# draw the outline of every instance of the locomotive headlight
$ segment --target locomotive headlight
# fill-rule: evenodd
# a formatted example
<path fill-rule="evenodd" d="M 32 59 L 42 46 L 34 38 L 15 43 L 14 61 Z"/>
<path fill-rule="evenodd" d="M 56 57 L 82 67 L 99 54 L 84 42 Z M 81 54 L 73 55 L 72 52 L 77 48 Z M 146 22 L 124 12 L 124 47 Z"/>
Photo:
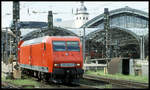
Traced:
<path fill-rule="evenodd" d="M 80 64 L 75 64 L 78 66 L 80 66 Z"/>
<path fill-rule="evenodd" d="M 60 65 L 58 64 L 54 64 L 55 67 Z"/>

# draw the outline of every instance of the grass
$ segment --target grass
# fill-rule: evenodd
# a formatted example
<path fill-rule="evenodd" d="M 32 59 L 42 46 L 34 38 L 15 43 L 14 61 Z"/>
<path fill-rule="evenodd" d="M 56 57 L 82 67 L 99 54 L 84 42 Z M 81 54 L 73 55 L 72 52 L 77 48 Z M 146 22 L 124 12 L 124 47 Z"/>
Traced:
<path fill-rule="evenodd" d="M 21 80 L 18 79 L 16 80 L 9 80 L 10 82 L 20 86 L 23 85 L 32 85 L 37 86 L 39 84 L 37 82 L 30 80 L 26 79 L 28 80 L 24 80 L 20 79 Z"/>
<path fill-rule="evenodd" d="M 6 79 L 3 77 L 2 76 L 2 81 L 9 82 L 15 85 L 21 86 L 24 85 L 34 85 L 34 87 L 39 87 L 40 85 L 40 83 L 35 81 L 30 78 L 26 79 Z M 26 86 L 28 87 L 24 87 L 27 88 L 34 88 L 31 86 Z"/>
<path fill-rule="evenodd" d="M 125 75 L 118 73 L 113 75 L 111 74 L 104 74 L 104 71 L 102 70 L 97 70 L 99 71 L 94 72 L 96 71 L 86 71 L 85 74 L 91 74 L 99 76 L 102 76 L 108 78 L 120 79 L 127 80 L 135 81 L 139 82 L 148 83 L 148 78 L 143 76 L 127 75 Z"/>

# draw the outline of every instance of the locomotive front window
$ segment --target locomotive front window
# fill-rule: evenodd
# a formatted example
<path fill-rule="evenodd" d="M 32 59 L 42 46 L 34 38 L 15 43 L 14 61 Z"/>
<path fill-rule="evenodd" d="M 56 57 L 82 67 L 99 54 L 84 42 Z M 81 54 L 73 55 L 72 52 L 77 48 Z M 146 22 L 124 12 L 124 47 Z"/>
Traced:
<path fill-rule="evenodd" d="M 56 51 L 66 51 L 66 47 L 65 49 L 66 44 L 65 46 L 65 41 L 53 41 L 53 50 Z"/>
<path fill-rule="evenodd" d="M 67 51 L 80 51 L 79 44 L 79 42 L 75 41 L 67 41 Z"/>

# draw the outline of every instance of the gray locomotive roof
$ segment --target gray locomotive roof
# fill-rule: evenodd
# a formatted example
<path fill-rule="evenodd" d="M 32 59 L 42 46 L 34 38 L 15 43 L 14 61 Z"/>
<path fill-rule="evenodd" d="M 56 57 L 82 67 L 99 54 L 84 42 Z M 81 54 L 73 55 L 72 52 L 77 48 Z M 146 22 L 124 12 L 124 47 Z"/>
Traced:
<path fill-rule="evenodd" d="M 43 42 L 45 42 L 45 38 L 49 37 L 51 36 L 42 36 L 44 37 L 40 37 L 29 40 L 25 41 L 24 42 L 21 46 L 25 46 L 33 44 L 31 45 L 36 44 Z M 57 38 L 78 38 L 75 36 L 54 36 Z M 51 37 L 53 37 L 52 35 Z"/>
<path fill-rule="evenodd" d="M 24 41 L 24 43 L 20 46 L 25 46 L 33 44 L 37 44 L 43 42 L 45 42 L 44 39 L 45 38 L 49 36 L 45 36 L 43 37 L 35 38 L 30 40 Z"/>

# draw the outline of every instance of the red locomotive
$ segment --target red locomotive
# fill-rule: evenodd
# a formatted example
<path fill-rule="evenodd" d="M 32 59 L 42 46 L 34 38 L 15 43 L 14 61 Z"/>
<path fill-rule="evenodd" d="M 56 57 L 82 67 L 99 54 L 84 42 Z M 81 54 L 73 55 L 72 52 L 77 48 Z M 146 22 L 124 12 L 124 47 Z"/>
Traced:
<path fill-rule="evenodd" d="M 71 82 L 78 81 L 82 76 L 84 72 L 83 68 L 82 70 L 83 65 L 82 46 L 78 37 L 70 36 L 46 36 L 38 38 L 37 38 L 30 40 L 25 41 L 21 41 L 18 48 L 19 48 L 19 50 L 18 54 L 19 58 L 18 62 L 20 66 L 24 71 L 25 72 L 27 72 L 33 75 L 33 76 L 37 76 L 40 79 L 46 79 L 46 80 L 50 79 L 54 80 L 58 82 Z"/>

